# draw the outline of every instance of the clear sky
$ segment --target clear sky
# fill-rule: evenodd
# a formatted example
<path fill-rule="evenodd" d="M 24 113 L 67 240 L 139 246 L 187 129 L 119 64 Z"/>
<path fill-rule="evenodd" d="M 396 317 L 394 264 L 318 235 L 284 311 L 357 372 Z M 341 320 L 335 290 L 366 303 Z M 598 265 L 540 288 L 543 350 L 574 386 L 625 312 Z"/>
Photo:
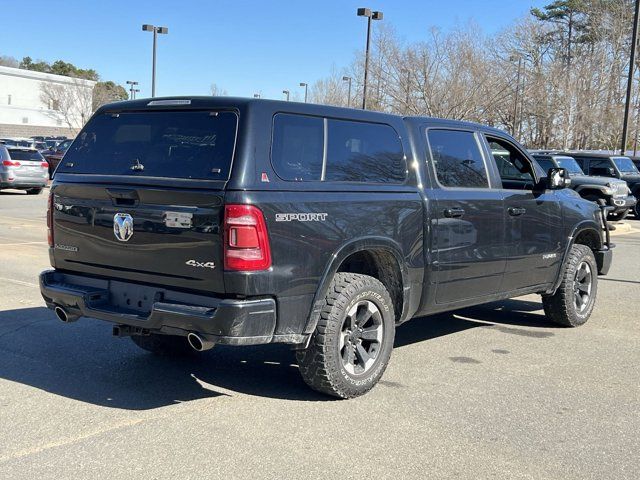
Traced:
<path fill-rule="evenodd" d="M 350 63 L 355 53 L 364 47 L 366 21 L 355 14 L 357 7 L 367 6 L 384 13 L 384 22 L 392 25 L 402 39 L 411 42 L 426 38 L 428 29 L 435 26 L 445 30 L 473 21 L 488 33 L 499 32 L 515 20 L 527 14 L 530 8 L 548 3 L 538 0 L 368 0 L 364 2 L 347 0 L 298 1 L 214 0 L 127 0 L 0 0 L 0 55 L 9 55 L 20 59 L 24 56 L 50 61 L 61 59 L 83 68 L 93 68 L 106 80 L 113 80 L 123 85 L 127 79 L 140 81 L 140 96 L 150 96 L 152 34 L 141 30 L 142 23 L 168 26 L 169 34 L 158 37 L 156 95 L 208 95 L 211 83 L 215 83 L 231 95 L 250 96 L 261 91 L 263 98 L 281 98 L 283 88 L 301 94 L 300 82 L 312 83 L 331 72 L 332 67 L 340 69 Z"/>

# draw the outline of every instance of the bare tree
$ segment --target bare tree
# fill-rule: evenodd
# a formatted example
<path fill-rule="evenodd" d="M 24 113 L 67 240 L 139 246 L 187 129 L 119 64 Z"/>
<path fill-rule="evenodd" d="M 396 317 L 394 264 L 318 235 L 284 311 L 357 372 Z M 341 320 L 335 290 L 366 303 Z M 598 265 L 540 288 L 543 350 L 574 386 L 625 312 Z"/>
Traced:
<path fill-rule="evenodd" d="M 329 76 L 323 79 L 317 81 L 311 85 L 309 93 L 309 102 L 337 106 L 347 106 L 347 92 L 345 82 L 342 80 L 343 74 L 339 72 L 334 68 Z"/>
<path fill-rule="evenodd" d="M 227 96 L 228 92 L 224 89 L 220 88 L 216 83 L 212 83 L 210 86 L 210 91 L 212 96 Z"/>
<path fill-rule="evenodd" d="M 0 55 L 0 66 L 5 66 L 9 67 L 18 68 L 20 64 L 20 62 L 15 58 L 10 56 L 4 55 Z"/>
<path fill-rule="evenodd" d="M 49 107 L 48 114 L 51 117 L 62 122 L 70 129 L 77 134 L 92 113 L 93 87 L 85 80 L 76 78 L 72 78 L 70 83 L 52 83 L 46 82 L 41 84 L 40 98 Z"/>
<path fill-rule="evenodd" d="M 445 33 L 433 27 L 422 42 L 403 44 L 391 27 L 378 27 L 374 36 L 369 66 L 368 105 L 371 109 L 408 115 L 431 116 L 481 122 L 508 130 L 529 147 L 594 149 L 614 148 L 619 141 L 631 36 L 633 0 L 550 0 L 549 4 L 517 22 L 498 35 L 488 37 L 476 26 L 469 24 Z M 345 86 L 334 68 L 330 75 L 314 84 L 312 98 L 314 102 L 338 105 L 346 104 Z M 363 56 L 359 51 L 343 73 L 352 78 L 352 105 L 357 105 L 362 94 Z M 635 117 L 640 119 L 640 108 L 636 107 Z"/>

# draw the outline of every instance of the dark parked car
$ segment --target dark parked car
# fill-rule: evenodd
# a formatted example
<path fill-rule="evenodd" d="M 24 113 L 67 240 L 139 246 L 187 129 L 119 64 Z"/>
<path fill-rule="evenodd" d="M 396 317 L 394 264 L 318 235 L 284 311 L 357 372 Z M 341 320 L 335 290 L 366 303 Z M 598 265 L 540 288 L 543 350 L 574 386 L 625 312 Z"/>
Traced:
<path fill-rule="evenodd" d="M 284 343 L 293 345 L 303 378 L 313 389 L 342 398 L 356 397 L 370 390 L 382 376 L 391 356 L 396 327 L 409 319 L 526 294 L 540 293 L 548 319 L 568 327 L 586 323 L 595 305 L 599 274 L 606 274 L 613 258 L 602 210 L 566 187 L 568 173 L 562 168 L 543 172 L 524 148 L 505 132 L 475 124 L 429 118 L 405 118 L 382 113 L 301 103 L 224 97 L 130 100 L 100 107 L 68 150 L 53 179 L 48 216 L 50 257 L 53 268 L 40 274 L 40 288 L 46 303 L 64 323 L 86 316 L 112 322 L 116 336 L 130 336 L 139 347 L 161 355 L 207 350 L 216 344 L 245 345 Z M 501 176 L 498 162 L 507 162 L 519 176 Z"/>
<path fill-rule="evenodd" d="M 610 177 L 588 176 L 584 173 L 574 158 L 567 155 L 552 152 L 530 151 L 538 163 L 546 171 L 551 168 L 564 168 L 568 170 L 571 178 L 571 188 L 580 194 L 585 199 L 596 202 L 603 202 L 611 208 L 609 212 L 609 220 L 623 220 L 635 206 L 637 202 L 636 198 L 631 193 L 626 181 Z"/>
<path fill-rule="evenodd" d="M 581 152 L 566 152 L 566 154 L 571 156 L 576 159 L 583 171 L 589 175 L 602 176 L 621 179 L 627 182 L 632 194 L 637 200 L 640 199 L 640 172 L 632 160 L 626 156 L 599 153 Z M 640 202 L 637 202 L 634 208 L 635 217 L 640 217 Z"/>
<path fill-rule="evenodd" d="M 51 178 L 54 172 L 62 158 L 72 143 L 74 139 L 68 139 L 60 142 L 54 147 L 48 149 L 41 152 L 49 164 L 49 174 Z"/>
<path fill-rule="evenodd" d="M 2 144 L 6 146 L 19 146 L 19 142 L 16 140 L 12 138 L 0 138 L 0 144 Z"/>
<path fill-rule="evenodd" d="M 629 159 L 630 157 L 632 161 L 638 170 L 640 171 L 640 157 L 638 156 L 630 156 Z"/>
<path fill-rule="evenodd" d="M 0 189 L 19 189 L 24 190 L 29 194 L 40 194 L 42 190 L 46 185 L 48 181 L 48 164 L 37 150 L 20 147 L 0 145 Z"/>

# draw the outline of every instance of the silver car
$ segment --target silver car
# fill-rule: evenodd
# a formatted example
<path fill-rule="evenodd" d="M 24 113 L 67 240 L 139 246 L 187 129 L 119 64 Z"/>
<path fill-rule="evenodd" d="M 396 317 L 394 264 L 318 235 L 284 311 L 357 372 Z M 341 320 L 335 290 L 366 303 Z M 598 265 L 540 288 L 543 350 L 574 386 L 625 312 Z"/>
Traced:
<path fill-rule="evenodd" d="M 48 171 L 48 163 L 40 153 L 36 149 L 10 146 L 0 144 L 0 189 L 20 189 L 25 190 L 29 194 L 39 194 L 47 184 L 49 178 Z"/>

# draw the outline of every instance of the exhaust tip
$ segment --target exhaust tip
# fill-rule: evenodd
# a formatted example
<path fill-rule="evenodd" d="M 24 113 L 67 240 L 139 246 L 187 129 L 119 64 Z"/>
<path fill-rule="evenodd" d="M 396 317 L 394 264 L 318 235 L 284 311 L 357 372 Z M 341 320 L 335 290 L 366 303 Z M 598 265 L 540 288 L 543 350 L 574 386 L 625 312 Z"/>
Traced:
<path fill-rule="evenodd" d="M 199 335 L 192 332 L 187 335 L 187 340 L 190 346 L 195 350 L 199 352 L 205 351 L 213 348 L 214 344 L 212 341 L 204 339 Z"/>
<path fill-rule="evenodd" d="M 54 310 L 56 317 L 60 320 L 65 323 L 70 323 L 75 321 L 80 317 L 77 315 L 69 314 L 64 308 L 60 306 L 56 306 Z"/>
<path fill-rule="evenodd" d="M 54 309 L 55 315 L 56 313 L 57 318 L 63 322 L 68 323 L 69 319 L 69 318 L 66 312 L 62 307 L 58 306 Z"/>

